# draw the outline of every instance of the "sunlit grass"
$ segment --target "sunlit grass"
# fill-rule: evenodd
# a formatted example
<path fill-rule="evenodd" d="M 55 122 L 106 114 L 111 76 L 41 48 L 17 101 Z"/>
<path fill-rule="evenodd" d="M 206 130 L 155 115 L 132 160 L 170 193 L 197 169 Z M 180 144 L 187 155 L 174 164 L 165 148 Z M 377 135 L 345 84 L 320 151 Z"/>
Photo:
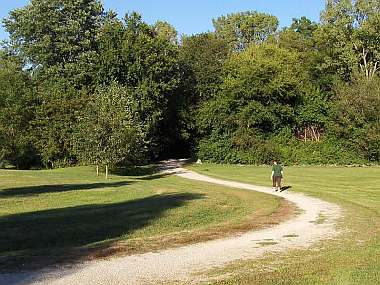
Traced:
<path fill-rule="evenodd" d="M 237 262 L 210 274 L 218 281 L 207 282 L 204 284 L 245 284 L 286 285 L 301 284 L 307 285 L 314 284 L 336 284 L 343 285 L 362 284 L 371 285 L 380 284 L 380 167 L 357 168 L 353 167 L 313 167 L 286 167 L 284 184 L 291 187 L 289 191 L 301 192 L 339 204 L 345 213 L 338 226 L 342 233 L 336 240 L 328 241 L 315 246 L 310 250 L 299 250 L 288 253 L 271 255 L 259 260 Z M 189 168 L 211 176 L 261 185 L 270 186 L 270 167 L 242 166 L 202 164 L 204 165 L 191 165 Z M 324 217 L 320 217 L 320 223 Z"/>

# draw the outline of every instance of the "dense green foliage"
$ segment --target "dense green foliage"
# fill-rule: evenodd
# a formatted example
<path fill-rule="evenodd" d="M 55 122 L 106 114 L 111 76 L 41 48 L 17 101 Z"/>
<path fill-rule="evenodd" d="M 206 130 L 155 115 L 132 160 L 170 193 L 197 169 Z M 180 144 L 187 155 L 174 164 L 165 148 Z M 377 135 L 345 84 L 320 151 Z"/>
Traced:
<path fill-rule="evenodd" d="M 239 51 L 244 49 L 252 43 L 260 43 L 265 42 L 268 38 L 276 32 L 279 22 L 275 16 L 270 15 L 253 11 L 252 11 L 230 14 L 226 16 L 222 16 L 213 20 L 216 35 L 220 38 L 224 39 L 229 45 L 231 49 Z"/>
<path fill-rule="evenodd" d="M 145 23 L 137 13 L 126 14 L 122 20 L 112 11 L 105 11 L 99 0 L 34 0 L 24 7 L 10 12 L 3 22 L 10 35 L 9 41 L 3 45 L 0 54 L 0 164 L 9 163 L 19 168 L 38 166 L 60 167 L 79 163 L 126 164 L 177 156 L 192 156 L 215 162 L 267 164 L 274 158 L 281 159 L 286 163 L 341 164 L 379 162 L 380 79 L 378 74 L 380 55 L 380 7 L 377 1 L 327 1 L 320 23 L 314 23 L 306 18 L 294 19 L 292 25 L 279 30 L 277 17 L 253 11 L 230 14 L 212 20 L 216 31 L 178 38 L 175 28 L 166 22 L 159 21 L 152 25 Z"/>
<path fill-rule="evenodd" d="M 133 91 L 128 88 L 119 86 L 115 84 L 111 84 L 107 89 L 97 91 L 90 100 L 84 113 L 82 118 L 79 119 L 75 144 L 77 151 L 77 156 L 84 162 L 97 165 L 102 164 L 114 166 L 122 162 L 135 161 L 141 153 L 142 143 L 146 139 L 140 123 L 136 117 L 134 97 Z"/>
<path fill-rule="evenodd" d="M 337 114 L 334 126 L 334 133 L 345 139 L 347 147 L 365 155 L 365 158 L 371 161 L 380 161 L 380 122 L 379 118 L 380 110 L 380 79 L 377 77 L 370 81 L 360 78 L 355 79 L 351 84 L 343 83 L 337 87 L 336 93 L 338 98 L 337 107 Z"/>
<path fill-rule="evenodd" d="M 35 155 L 30 133 L 30 122 L 33 118 L 32 101 L 33 99 L 28 88 L 31 83 L 30 77 L 22 71 L 22 63 L 17 57 L 0 52 L 0 143 L 1 147 L 0 152 L 0 165 L 7 159 L 11 163 L 21 168 L 26 167 L 31 164 L 35 163 L 38 159 Z"/>

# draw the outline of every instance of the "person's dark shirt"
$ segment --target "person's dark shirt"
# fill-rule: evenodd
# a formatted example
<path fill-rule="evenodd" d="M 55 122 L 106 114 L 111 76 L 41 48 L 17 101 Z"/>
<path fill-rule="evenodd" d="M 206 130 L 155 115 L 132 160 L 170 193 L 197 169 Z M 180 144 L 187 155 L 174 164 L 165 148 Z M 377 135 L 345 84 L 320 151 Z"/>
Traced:
<path fill-rule="evenodd" d="M 273 176 L 282 176 L 283 167 L 280 165 L 273 165 L 272 169 L 273 173 Z"/>

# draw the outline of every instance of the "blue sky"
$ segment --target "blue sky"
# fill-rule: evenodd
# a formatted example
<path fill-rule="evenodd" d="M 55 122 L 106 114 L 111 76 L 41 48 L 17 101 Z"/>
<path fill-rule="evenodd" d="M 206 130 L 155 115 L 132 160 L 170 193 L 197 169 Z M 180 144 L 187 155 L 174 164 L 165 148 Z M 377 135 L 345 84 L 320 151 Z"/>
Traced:
<path fill-rule="evenodd" d="M 177 29 L 179 33 L 192 34 L 213 30 L 212 23 L 213 18 L 230 13 L 240 11 L 255 10 L 269 13 L 278 17 L 280 20 L 280 26 L 288 26 L 291 22 L 292 18 L 305 16 L 315 21 L 319 21 L 319 15 L 325 4 L 325 0 L 195 0 L 189 1 L 167 0 L 103 0 L 105 8 L 115 10 L 121 18 L 126 12 L 137 11 L 141 13 L 145 21 L 149 23 L 153 23 L 157 20 L 164 20 L 172 24 Z M 6 17 L 10 11 L 16 8 L 24 6 L 30 1 L 26 0 L 0 0 L 0 19 Z M 0 40 L 5 40 L 8 36 L 1 25 L 0 30 Z"/>

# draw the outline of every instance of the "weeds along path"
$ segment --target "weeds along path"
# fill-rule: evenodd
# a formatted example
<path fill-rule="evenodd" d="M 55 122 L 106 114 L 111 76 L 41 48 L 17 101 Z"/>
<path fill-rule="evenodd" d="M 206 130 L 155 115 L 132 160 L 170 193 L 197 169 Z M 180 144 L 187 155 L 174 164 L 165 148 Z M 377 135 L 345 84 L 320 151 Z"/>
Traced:
<path fill-rule="evenodd" d="M 164 172 L 179 176 L 185 179 L 196 180 L 231 187 L 261 192 L 281 197 L 295 204 L 299 208 L 300 213 L 288 221 L 272 227 L 257 231 L 252 231 L 236 236 L 150 253 L 87 262 L 69 270 L 61 269 L 50 269 L 43 272 L 31 272 L 0 275 L 0 284 L 14 285 L 18 284 L 59 285 L 87 285 L 142 284 L 157 284 L 169 281 L 178 281 L 184 284 L 194 284 L 199 280 L 196 274 L 215 267 L 219 267 L 240 259 L 251 259 L 260 257 L 267 253 L 283 252 L 293 249 L 309 247 L 319 241 L 333 238 L 337 236 L 336 222 L 341 215 L 341 209 L 337 205 L 297 193 L 287 192 L 273 192 L 271 188 L 255 186 L 254 185 L 212 178 L 182 168 L 179 161 L 167 161 L 164 166 Z"/>

